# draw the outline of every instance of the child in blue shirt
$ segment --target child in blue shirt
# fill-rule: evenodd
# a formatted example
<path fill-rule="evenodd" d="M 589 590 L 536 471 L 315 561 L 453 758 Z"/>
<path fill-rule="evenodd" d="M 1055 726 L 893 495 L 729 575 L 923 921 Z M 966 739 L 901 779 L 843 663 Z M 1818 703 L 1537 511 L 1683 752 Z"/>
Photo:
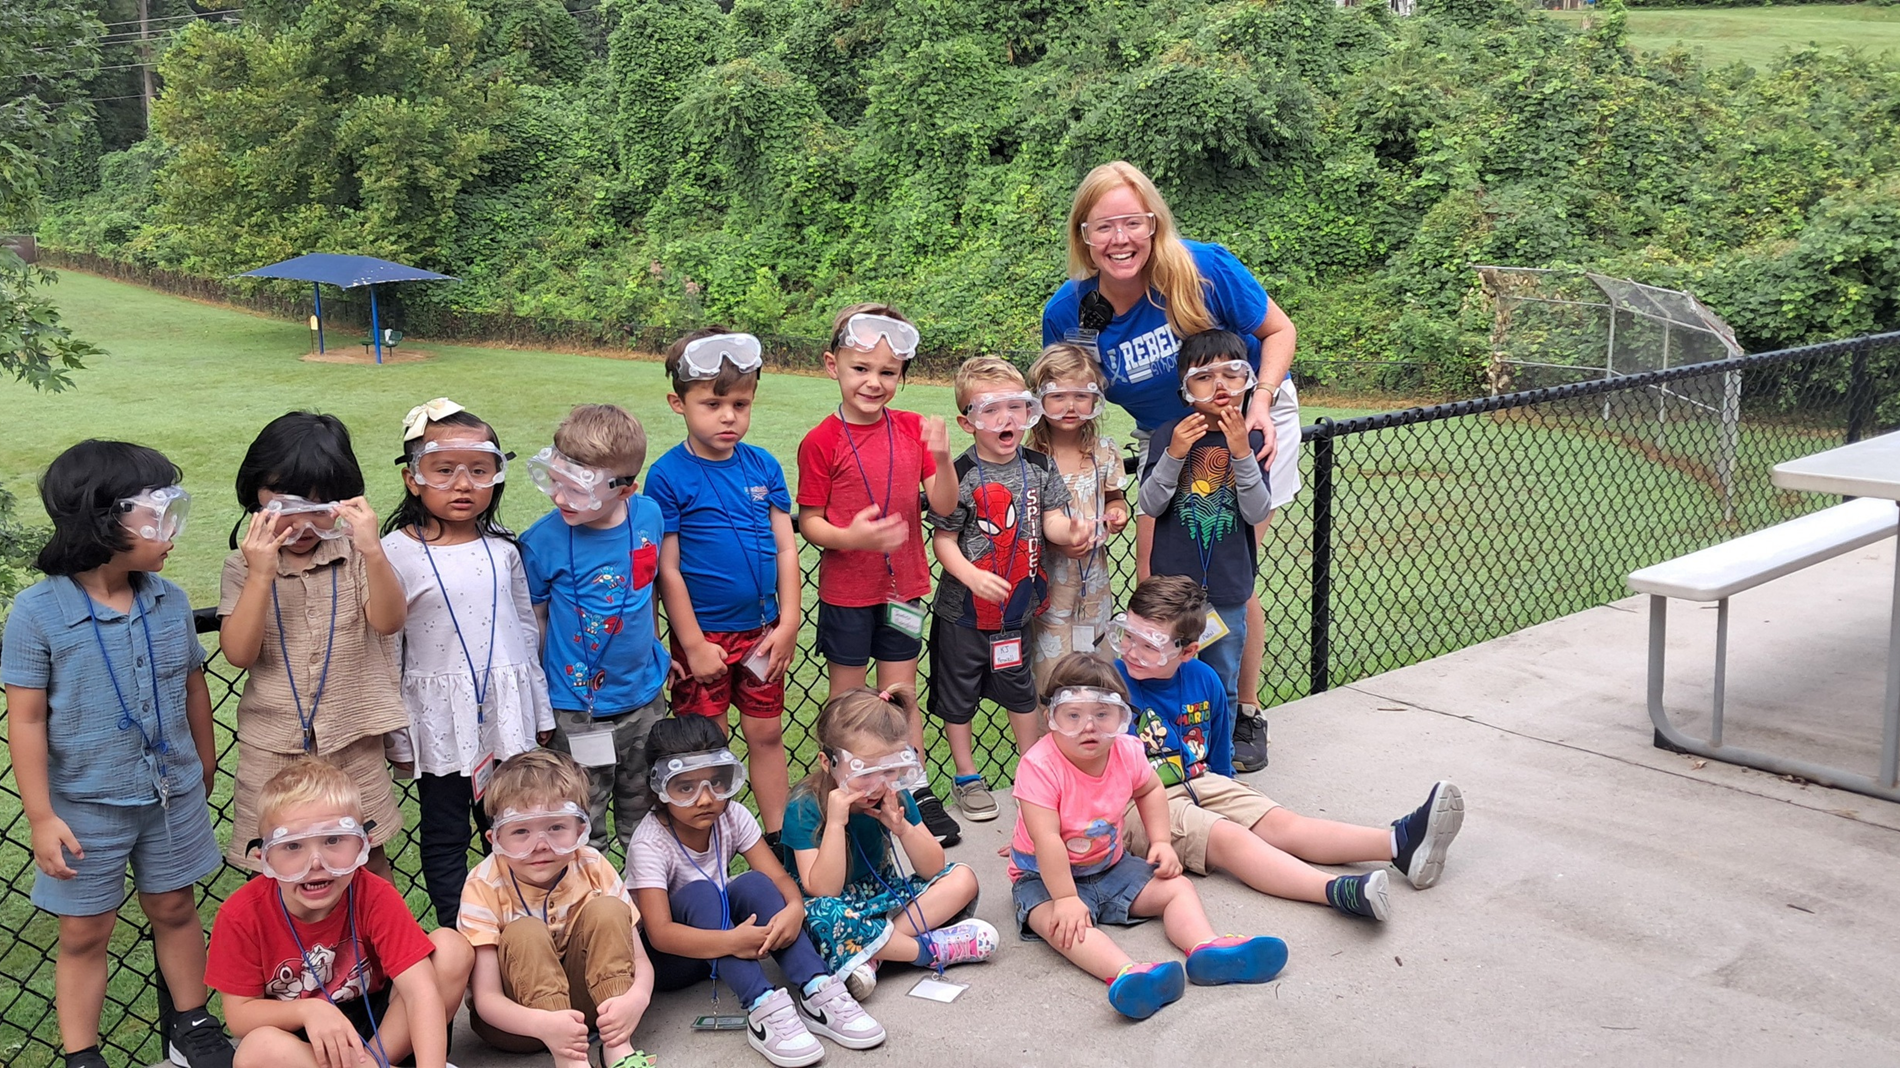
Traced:
<path fill-rule="evenodd" d="M 658 505 L 637 493 L 637 478 L 646 457 L 646 434 L 637 419 L 618 405 L 579 405 L 556 429 L 554 444 L 526 462 L 529 474 L 558 509 L 536 521 L 519 539 L 542 644 L 541 656 L 557 725 L 552 747 L 570 754 L 589 773 L 592 844 L 604 852 L 607 843 L 606 808 L 612 798 L 616 833 L 624 847 L 649 806 L 644 748 L 648 731 L 666 713 L 661 691 L 671 660 L 657 638 L 654 587 L 664 526 Z"/>
<path fill-rule="evenodd" d="M 152 925 L 157 963 L 176 1011 L 160 1011 L 173 1062 L 193 1068 L 231 1068 L 233 1049 L 206 1003 L 206 946 L 192 886 L 221 865 L 206 798 L 216 772 L 211 705 L 203 673 L 204 658 L 184 591 L 158 574 L 183 527 L 190 497 L 179 488 L 180 469 L 153 449 L 121 442 L 86 440 L 54 459 L 39 486 L 54 531 L 35 562 L 46 577 L 17 596 L 0 643 L 0 683 L 4 683 L 11 758 L 37 868 L 30 901 L 58 916 L 57 1013 L 67 1068 L 105 1068 L 98 1033 L 112 937 L 130 865 L 141 908 Z"/>
<path fill-rule="evenodd" d="M 738 707 L 751 783 L 767 843 L 777 850 L 790 785 L 781 722 L 785 707 L 784 677 L 793 657 L 800 624 L 801 575 L 791 520 L 789 491 L 780 462 L 766 451 L 745 443 L 762 368 L 762 348 L 756 336 L 705 329 L 686 334 L 667 349 L 665 367 L 673 388 L 667 402 L 684 420 L 688 436 L 652 465 L 647 493 L 662 511 L 665 532 L 661 547 L 660 593 L 668 615 L 672 658 L 685 668 L 670 691 L 673 714 L 711 717 L 727 732 L 727 709 Z"/>
<path fill-rule="evenodd" d="M 1168 796 L 1173 845 L 1183 865 L 1198 874 L 1224 869 L 1260 892 L 1290 899 L 1326 903 L 1347 914 L 1387 919 L 1388 879 L 1384 868 L 1356 875 L 1332 877 L 1307 865 L 1390 861 L 1420 891 L 1434 885 L 1441 874 L 1446 850 L 1463 822 L 1461 791 L 1449 781 L 1436 782 L 1423 805 L 1387 828 L 1363 827 L 1297 815 L 1232 776 L 1232 710 L 1221 678 L 1196 656 L 1208 606 L 1203 590 L 1193 580 L 1178 576 L 1155 576 L 1141 582 L 1109 635 L 1121 657 L 1116 664 L 1130 692 L 1133 715 L 1129 730 L 1140 739 Z M 1140 820 L 1128 819 L 1128 849 L 1140 855 L 1148 848 Z"/>

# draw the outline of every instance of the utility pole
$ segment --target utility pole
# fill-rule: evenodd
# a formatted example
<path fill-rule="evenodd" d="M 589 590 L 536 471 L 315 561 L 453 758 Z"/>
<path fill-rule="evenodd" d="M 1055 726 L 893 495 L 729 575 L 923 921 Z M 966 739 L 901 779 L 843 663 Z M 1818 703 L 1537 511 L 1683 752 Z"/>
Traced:
<path fill-rule="evenodd" d="M 141 64 L 143 115 L 146 131 L 149 136 L 151 111 L 154 95 L 154 89 L 150 43 L 149 0 L 138 0 L 138 8 L 140 43 L 139 55 Z"/>

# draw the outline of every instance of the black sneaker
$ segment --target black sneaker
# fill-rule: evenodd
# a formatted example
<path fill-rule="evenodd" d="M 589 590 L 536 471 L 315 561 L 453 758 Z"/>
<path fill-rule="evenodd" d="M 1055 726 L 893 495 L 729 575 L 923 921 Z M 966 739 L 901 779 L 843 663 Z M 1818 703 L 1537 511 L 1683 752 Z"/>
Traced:
<path fill-rule="evenodd" d="M 65 1068 L 109 1068 L 108 1063 L 102 1054 L 99 1046 L 95 1045 L 79 1051 L 64 1054 L 64 1062 Z"/>
<path fill-rule="evenodd" d="M 169 1030 L 169 1060 L 178 1068 L 232 1068 L 234 1051 L 220 1020 L 203 1007 L 197 1009 L 180 1012 L 172 1019 Z"/>
<path fill-rule="evenodd" d="M 1458 787 L 1449 781 L 1439 781 L 1432 788 L 1425 802 L 1411 814 L 1393 822 L 1395 853 L 1392 863 L 1419 891 L 1435 885 L 1441 876 L 1447 849 L 1461 828 L 1464 811 L 1462 795 Z"/>
<path fill-rule="evenodd" d="M 1234 722 L 1232 762 L 1237 772 L 1248 773 L 1258 771 L 1268 766 L 1269 730 L 1266 719 L 1252 706 L 1242 706 Z"/>
<path fill-rule="evenodd" d="M 918 808 L 924 824 L 938 842 L 946 848 L 960 843 L 960 824 L 948 814 L 942 802 L 934 794 L 928 785 L 912 791 L 912 797 Z"/>

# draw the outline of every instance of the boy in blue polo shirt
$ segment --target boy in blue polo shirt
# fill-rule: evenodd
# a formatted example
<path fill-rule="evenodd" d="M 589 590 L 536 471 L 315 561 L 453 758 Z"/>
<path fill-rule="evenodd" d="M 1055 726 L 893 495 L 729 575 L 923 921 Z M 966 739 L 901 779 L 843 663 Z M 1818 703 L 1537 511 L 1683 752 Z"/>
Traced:
<path fill-rule="evenodd" d="M 668 405 L 683 417 L 687 437 L 654 463 L 647 491 L 660 508 L 666 529 L 661 548 L 660 590 L 669 620 L 672 657 L 686 669 L 671 687 L 672 714 L 712 717 L 727 732 L 727 708 L 737 706 L 747 749 L 749 776 L 767 842 L 776 850 L 790 786 L 781 720 L 785 708 L 784 677 L 793 657 L 800 621 L 801 576 L 789 509 L 791 501 L 782 466 L 769 452 L 744 443 L 762 370 L 762 347 L 753 335 L 703 329 L 683 336 L 665 351 L 665 368 L 673 386 Z"/>
<path fill-rule="evenodd" d="M 624 847 L 649 807 L 644 745 L 651 725 L 666 714 L 660 691 L 670 668 L 669 654 L 657 639 L 655 586 L 664 524 L 658 505 L 637 492 L 637 478 L 646 458 L 646 434 L 637 419 L 618 405 L 580 405 L 573 409 L 554 434 L 554 444 L 526 462 L 535 484 L 552 499 L 558 511 L 540 517 L 519 539 L 542 644 L 541 655 L 557 726 L 552 747 L 568 753 L 589 772 L 592 845 L 604 851 L 608 840 L 605 809 L 612 798 L 616 834 Z"/>

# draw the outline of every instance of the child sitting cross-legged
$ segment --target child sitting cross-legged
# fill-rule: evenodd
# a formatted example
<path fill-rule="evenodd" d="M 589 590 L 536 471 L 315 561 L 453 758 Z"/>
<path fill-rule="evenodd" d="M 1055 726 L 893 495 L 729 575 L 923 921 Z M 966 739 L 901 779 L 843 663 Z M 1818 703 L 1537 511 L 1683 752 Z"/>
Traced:
<path fill-rule="evenodd" d="M 1188 980 L 1200 985 L 1267 982 L 1283 968 L 1287 958 L 1285 942 L 1273 937 L 1216 936 L 1165 834 L 1169 818 L 1166 795 L 1139 742 L 1127 733 L 1130 711 L 1123 679 L 1111 663 L 1089 653 L 1070 653 L 1051 668 L 1046 695 L 1050 730 L 1020 761 L 1014 788 L 1019 814 L 1010 846 L 1010 875 L 1021 937 L 1046 940 L 1077 966 L 1107 983 L 1109 1004 L 1126 1016 L 1142 1020 L 1183 995 Z M 1186 962 L 1134 962 L 1097 924 L 1131 925 L 1160 915 L 1170 940 L 1186 954 Z M 1145 857 L 1126 851 L 1123 828 L 1131 802 L 1151 843 Z"/>
<path fill-rule="evenodd" d="M 1298 815 L 1233 777 L 1231 708 L 1218 673 L 1194 657 L 1208 608 L 1205 593 L 1192 578 L 1156 575 L 1138 584 L 1125 614 L 1111 626 L 1110 640 L 1122 657 L 1116 665 L 1131 694 L 1135 718 L 1133 729 L 1166 791 L 1173 845 L 1186 868 L 1202 875 L 1216 869 L 1230 872 L 1256 890 L 1278 897 L 1330 904 L 1341 912 L 1384 920 L 1388 912 L 1388 879 L 1384 869 L 1336 877 L 1309 867 L 1308 863 L 1392 862 L 1418 890 L 1434 886 L 1442 871 L 1445 854 L 1463 819 L 1463 800 L 1456 784 L 1437 782 L 1421 807 L 1387 827 L 1364 827 Z M 1129 847 L 1141 851 L 1149 839 L 1143 826 L 1130 823 Z"/>
<path fill-rule="evenodd" d="M 450 1015 L 466 988 L 473 956 L 465 938 L 449 928 L 424 935 L 400 893 L 387 881 L 364 870 L 371 851 L 359 794 L 350 774 L 319 758 L 299 758 L 264 783 L 256 800 L 261 837 L 249 850 L 265 874 L 247 883 L 221 905 L 210 936 L 206 984 L 221 992 L 230 1030 L 240 1038 L 234 1061 L 238 1068 L 390 1066 L 413 1054 L 419 1068 L 444 1068 Z"/>
<path fill-rule="evenodd" d="M 491 1047 L 518 1054 L 549 1050 L 558 1068 L 578 1068 L 589 1063 L 589 1028 L 599 1031 L 605 1068 L 649 1068 L 651 1059 L 632 1046 L 632 1035 L 649 1003 L 655 976 L 634 929 L 639 917 L 613 865 L 589 844 L 589 779 L 566 754 L 540 748 L 513 756 L 498 766 L 482 800 L 492 823 L 488 834 L 494 851 L 467 876 L 457 922 L 475 949 L 471 1027 Z"/>
<path fill-rule="evenodd" d="M 925 780 L 922 762 L 908 741 L 908 723 L 915 714 L 914 698 L 905 687 L 884 691 L 853 689 L 826 701 L 815 726 L 821 754 L 811 774 L 792 794 L 786 813 L 784 845 L 794 852 L 797 878 L 805 892 L 806 926 L 833 974 L 845 976 L 851 995 L 861 1000 L 875 987 L 879 961 L 892 961 L 934 967 L 987 960 L 997 946 L 997 931 L 989 923 L 972 918 L 979 882 L 968 865 L 945 863 L 944 850 L 925 826 L 910 791 Z M 910 874 L 899 867 L 900 855 Z"/>

